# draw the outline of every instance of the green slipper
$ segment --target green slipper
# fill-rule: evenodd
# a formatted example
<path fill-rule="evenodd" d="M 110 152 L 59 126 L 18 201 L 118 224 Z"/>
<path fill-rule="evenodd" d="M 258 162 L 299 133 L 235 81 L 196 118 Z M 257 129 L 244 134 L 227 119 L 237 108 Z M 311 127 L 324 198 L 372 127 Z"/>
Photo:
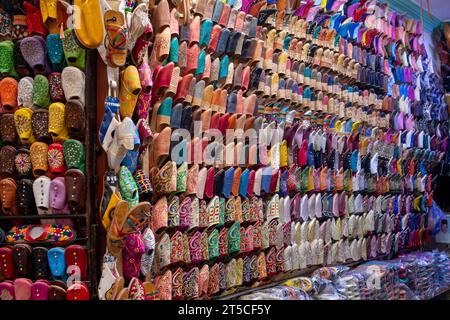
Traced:
<path fill-rule="evenodd" d="M 129 202 L 129 208 L 133 207 L 139 203 L 139 195 L 137 185 L 131 173 L 127 167 L 121 165 L 119 176 L 119 186 L 121 195 L 123 200 Z"/>
<path fill-rule="evenodd" d="M 4 41 L 0 42 L 0 73 L 5 76 L 11 76 L 9 77 L 19 78 L 14 66 L 14 44 L 13 42 L 8 40 L 9 41 Z"/>
<path fill-rule="evenodd" d="M 67 29 L 64 31 L 63 46 L 65 59 L 68 65 L 76 67 L 82 70 L 86 69 L 85 68 L 86 58 L 86 49 L 82 48 L 77 42 L 71 29 Z"/>
<path fill-rule="evenodd" d="M 176 37 L 171 40 L 170 49 L 169 53 L 168 62 L 173 62 L 176 64 L 178 64 L 179 51 L 179 46 L 178 37 L 177 39 Z"/>
<path fill-rule="evenodd" d="M 48 109 L 48 107 L 50 103 L 49 82 L 47 78 L 43 75 L 36 75 L 34 79 L 33 90 L 33 104 L 38 107 Z"/>
<path fill-rule="evenodd" d="M 64 141 L 63 148 L 63 154 L 67 165 L 69 169 L 74 169 L 72 168 L 78 169 L 85 173 L 85 147 L 80 141 L 72 139 Z"/>

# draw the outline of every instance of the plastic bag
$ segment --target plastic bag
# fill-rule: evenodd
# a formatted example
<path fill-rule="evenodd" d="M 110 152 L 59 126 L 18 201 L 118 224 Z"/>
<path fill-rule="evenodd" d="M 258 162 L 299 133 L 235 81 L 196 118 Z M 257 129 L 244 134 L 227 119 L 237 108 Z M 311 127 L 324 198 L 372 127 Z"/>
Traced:
<path fill-rule="evenodd" d="M 437 234 L 440 230 L 441 226 L 441 220 L 445 218 L 445 214 L 438 206 L 433 199 L 432 207 L 431 205 L 429 216 L 428 214 L 428 226 L 430 231 L 430 235 L 433 236 Z"/>

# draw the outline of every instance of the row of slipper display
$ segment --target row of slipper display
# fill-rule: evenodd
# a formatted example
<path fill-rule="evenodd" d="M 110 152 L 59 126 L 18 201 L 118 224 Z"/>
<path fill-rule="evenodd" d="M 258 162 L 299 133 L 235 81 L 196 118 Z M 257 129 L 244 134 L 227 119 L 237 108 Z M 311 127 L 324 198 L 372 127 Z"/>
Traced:
<path fill-rule="evenodd" d="M 44 247 L 32 247 L 26 243 L 22 243 L 11 246 L 7 246 L 0 248 L 0 253 L 2 265 L 1 270 L 4 277 L 8 280 L 14 279 L 17 277 L 31 277 L 35 279 L 41 279 L 64 280 L 74 273 L 82 280 L 86 280 L 87 264 L 87 254 L 85 248 L 79 245 L 71 245 L 65 248 L 59 247 L 48 249 Z"/>
<path fill-rule="evenodd" d="M 89 287 L 83 282 L 76 282 L 68 287 L 63 281 L 54 282 L 56 281 L 38 280 L 32 283 L 32 280 L 25 278 L 18 278 L 13 281 L 7 280 L 0 283 L 0 291 L 2 294 L 1 300 L 89 300 L 90 298 Z"/>
<path fill-rule="evenodd" d="M 46 176 L 41 176 L 33 181 L 29 179 L 22 179 L 17 182 L 11 178 L 2 179 L 0 182 L 1 206 L 3 215 L 9 215 L 13 219 L 14 215 L 55 214 L 84 213 L 86 208 L 85 197 L 86 178 L 83 172 L 78 169 L 70 169 L 65 172 L 63 177 L 58 177 L 51 179 Z M 54 223 L 55 219 L 43 219 L 44 223 Z M 63 223 L 71 225 L 70 219 L 62 219 Z"/>

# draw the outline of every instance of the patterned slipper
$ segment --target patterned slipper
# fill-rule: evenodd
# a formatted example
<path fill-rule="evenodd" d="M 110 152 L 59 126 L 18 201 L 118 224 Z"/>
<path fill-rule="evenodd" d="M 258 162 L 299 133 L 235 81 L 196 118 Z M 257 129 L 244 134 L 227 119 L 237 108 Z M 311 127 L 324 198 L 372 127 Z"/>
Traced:
<path fill-rule="evenodd" d="M 69 100 L 66 104 L 65 108 L 64 119 L 65 125 L 69 131 L 70 136 L 81 140 L 84 136 L 85 130 L 85 109 L 83 104 L 78 100 Z"/>
<path fill-rule="evenodd" d="M 19 81 L 18 86 L 18 97 L 17 95 L 18 105 L 21 107 L 32 108 L 33 106 L 33 90 L 34 80 L 30 77 L 24 77 Z"/>
<path fill-rule="evenodd" d="M 49 34 L 46 39 L 46 45 L 48 49 L 48 57 L 50 61 L 52 68 L 52 70 L 59 72 L 63 71 L 64 65 L 64 54 L 63 43 L 61 39 L 59 34 Z"/>
<path fill-rule="evenodd" d="M 64 37 L 62 43 L 66 62 L 69 66 L 73 66 L 83 70 L 85 69 L 86 57 L 86 49 L 82 48 L 77 42 L 71 29 L 66 29 L 64 32 Z"/>
<path fill-rule="evenodd" d="M 85 86 L 85 74 L 79 68 L 69 66 L 63 69 L 61 76 L 62 86 L 66 100 L 71 100 L 75 99 L 80 101 L 84 106 L 84 100 L 85 92 L 84 94 Z"/>
<path fill-rule="evenodd" d="M 33 69 L 36 74 L 50 74 L 50 67 L 47 60 L 47 52 L 45 40 L 39 36 L 34 36 L 23 39 L 20 44 L 20 49 L 23 56 L 28 65 Z"/>

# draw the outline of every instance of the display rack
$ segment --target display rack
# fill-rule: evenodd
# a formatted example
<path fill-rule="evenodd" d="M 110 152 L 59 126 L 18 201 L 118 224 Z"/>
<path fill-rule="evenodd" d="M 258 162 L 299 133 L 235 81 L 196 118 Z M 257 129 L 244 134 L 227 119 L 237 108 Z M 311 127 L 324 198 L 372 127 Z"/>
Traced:
<path fill-rule="evenodd" d="M 97 61 L 96 62 L 97 50 L 87 50 L 85 76 L 93 82 L 87 82 L 85 90 L 86 129 L 84 142 L 86 153 L 86 184 L 84 192 L 86 192 L 86 212 L 82 213 L 68 214 L 19 215 L 10 216 L 0 215 L 0 221 L 20 219 L 28 221 L 37 221 L 41 219 L 73 219 L 82 222 L 82 228 L 74 231 L 82 235 L 69 244 L 77 244 L 83 246 L 86 250 L 88 256 L 87 277 L 83 282 L 89 285 L 91 297 L 95 297 L 97 290 L 97 273 L 96 266 L 97 257 L 95 248 L 96 244 L 96 220 L 94 212 L 95 208 L 93 205 L 96 199 L 94 192 L 95 188 L 95 152 L 94 154 L 96 123 L 96 115 L 91 108 L 96 102 L 96 87 L 88 84 L 91 83 L 95 84 Z M 34 243 L 26 243 L 32 247 L 39 246 L 50 247 L 54 247 L 54 243 L 42 241 Z M 0 246 L 10 245 L 8 243 L 0 243 Z"/>

